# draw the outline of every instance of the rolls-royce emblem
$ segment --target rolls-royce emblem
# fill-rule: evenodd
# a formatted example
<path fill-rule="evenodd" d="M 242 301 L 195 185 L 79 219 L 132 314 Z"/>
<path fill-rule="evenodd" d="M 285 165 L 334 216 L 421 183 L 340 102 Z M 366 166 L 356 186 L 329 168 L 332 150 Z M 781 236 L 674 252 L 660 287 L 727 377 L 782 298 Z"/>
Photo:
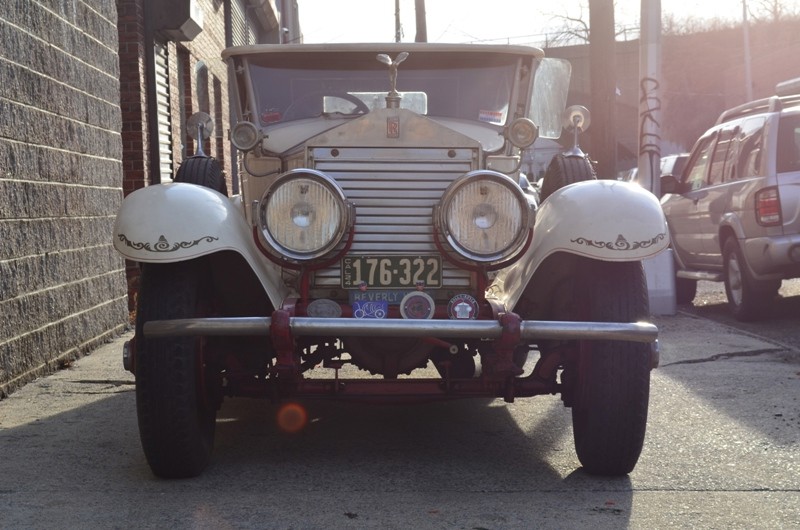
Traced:
<path fill-rule="evenodd" d="M 387 54 L 378 54 L 376 58 L 380 62 L 387 65 L 389 68 L 389 72 L 390 90 L 386 97 L 386 108 L 400 108 L 401 95 L 397 90 L 397 77 L 399 65 L 409 56 L 409 52 L 400 52 L 393 61 Z M 395 137 L 390 135 L 389 137 Z"/>
<path fill-rule="evenodd" d="M 396 89 L 398 69 L 399 65 L 409 56 L 409 52 L 400 52 L 393 61 L 387 54 L 378 54 L 376 58 L 380 62 L 389 66 L 390 84 L 390 96 L 395 96 L 399 95 Z"/>
<path fill-rule="evenodd" d="M 400 121 L 398 116 L 387 117 L 387 138 L 400 138 Z"/>

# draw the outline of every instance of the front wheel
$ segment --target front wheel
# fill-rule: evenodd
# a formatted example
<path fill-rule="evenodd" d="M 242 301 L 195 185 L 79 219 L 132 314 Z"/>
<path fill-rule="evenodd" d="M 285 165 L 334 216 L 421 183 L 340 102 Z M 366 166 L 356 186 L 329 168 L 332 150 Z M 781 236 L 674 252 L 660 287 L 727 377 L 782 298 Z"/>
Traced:
<path fill-rule="evenodd" d="M 142 271 L 136 321 L 137 350 L 135 362 L 137 412 L 141 442 L 149 465 L 155 475 L 164 478 L 185 478 L 199 475 L 208 464 L 212 450 L 217 408 L 221 399 L 218 378 L 214 377 L 213 364 L 207 352 L 205 339 L 192 337 L 179 337 L 148 339 L 143 333 L 143 324 L 148 321 L 208 316 L 210 309 L 204 293 L 208 290 L 200 263 L 186 262 L 172 264 L 145 264 Z"/>
<path fill-rule="evenodd" d="M 775 297 L 780 286 L 780 281 L 758 281 L 749 274 L 743 253 L 735 239 L 728 237 L 723 246 L 724 282 L 729 307 L 733 315 L 737 320 L 744 321 L 754 320 L 761 316 L 770 299 Z"/>
<path fill-rule="evenodd" d="M 648 412 L 651 360 L 650 344 L 624 341 L 579 341 L 576 365 L 566 366 L 565 371 L 572 370 L 571 381 L 573 387 L 572 418 L 576 452 L 583 467 L 590 474 L 610 476 L 626 475 L 635 467 L 643 446 Z M 646 320 L 649 316 L 648 297 L 643 268 L 639 262 L 614 263 L 585 260 L 578 269 L 576 300 L 577 318 L 582 313 L 590 321 L 617 322 L 634 322 Z"/>

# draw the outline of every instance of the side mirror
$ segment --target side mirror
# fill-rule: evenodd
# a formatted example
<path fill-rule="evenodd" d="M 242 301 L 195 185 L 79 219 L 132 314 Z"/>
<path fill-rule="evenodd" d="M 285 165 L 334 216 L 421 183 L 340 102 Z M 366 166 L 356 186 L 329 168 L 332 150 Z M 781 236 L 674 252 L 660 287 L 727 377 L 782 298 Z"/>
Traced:
<path fill-rule="evenodd" d="M 681 193 L 681 183 L 675 176 L 671 175 L 665 175 L 660 177 L 660 187 L 662 195 L 669 194 Z"/>

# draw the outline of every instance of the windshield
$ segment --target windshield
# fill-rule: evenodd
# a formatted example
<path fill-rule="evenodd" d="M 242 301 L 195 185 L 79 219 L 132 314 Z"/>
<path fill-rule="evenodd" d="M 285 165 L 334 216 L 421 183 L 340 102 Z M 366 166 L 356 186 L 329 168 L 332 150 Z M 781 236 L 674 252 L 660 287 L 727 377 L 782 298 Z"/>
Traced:
<path fill-rule="evenodd" d="M 550 58 L 545 58 L 540 63 L 534 84 L 533 98 L 531 106 L 531 118 L 539 129 L 539 137 L 556 139 L 560 137 L 562 130 L 562 118 L 566 105 L 571 73 L 571 64 L 566 60 Z"/>
<path fill-rule="evenodd" d="M 331 61 L 330 54 L 323 59 L 341 64 L 308 64 L 315 56 L 308 55 L 298 58 L 283 55 L 266 57 L 251 56 L 248 62 L 251 81 L 255 88 L 254 103 L 257 107 L 257 114 L 260 125 L 316 117 L 324 114 L 359 115 L 387 105 L 385 99 L 391 88 L 389 67 L 376 59 L 374 55 L 359 54 Z M 396 89 L 402 97 L 400 106 L 425 115 L 474 121 L 503 126 L 507 120 L 519 58 L 511 55 L 482 54 L 479 61 L 473 53 L 468 58 L 454 54 L 413 54 L 398 67 Z"/>

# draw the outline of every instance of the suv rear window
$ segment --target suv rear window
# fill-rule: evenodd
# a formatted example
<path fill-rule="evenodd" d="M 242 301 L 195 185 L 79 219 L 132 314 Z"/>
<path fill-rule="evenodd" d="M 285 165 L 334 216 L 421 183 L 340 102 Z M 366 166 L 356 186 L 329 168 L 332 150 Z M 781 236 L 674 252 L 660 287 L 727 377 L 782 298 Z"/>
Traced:
<path fill-rule="evenodd" d="M 739 147 L 738 178 L 748 178 L 758 176 L 762 174 L 762 145 L 764 126 L 766 122 L 766 118 L 762 117 L 755 117 L 744 120 L 739 141 Z"/>
<path fill-rule="evenodd" d="M 800 171 L 800 115 L 794 115 L 781 118 L 778 136 L 777 171 L 780 173 L 794 171 Z"/>

